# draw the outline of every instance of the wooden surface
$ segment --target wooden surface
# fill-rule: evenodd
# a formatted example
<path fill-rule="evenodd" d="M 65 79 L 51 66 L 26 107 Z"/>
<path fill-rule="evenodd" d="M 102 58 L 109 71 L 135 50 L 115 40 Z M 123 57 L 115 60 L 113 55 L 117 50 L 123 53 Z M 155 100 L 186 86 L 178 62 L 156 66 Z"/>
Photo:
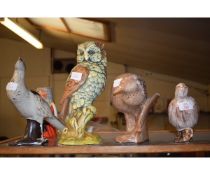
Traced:
<path fill-rule="evenodd" d="M 182 152 L 210 152 L 210 131 L 199 131 L 195 132 L 195 136 L 193 141 L 188 144 L 175 144 L 173 141 L 174 137 L 174 133 L 166 131 L 154 131 L 149 133 L 150 141 L 142 144 L 120 144 L 115 142 L 114 139 L 117 135 L 122 134 L 122 132 L 104 132 L 99 133 L 104 141 L 99 145 L 95 145 L 73 146 L 58 146 L 54 140 L 50 140 L 48 146 L 33 146 L 29 147 L 29 146 L 20 147 L 8 146 L 8 143 L 12 143 L 11 139 L 7 142 L 0 142 L 0 155 L 43 155 L 43 154 L 47 155 L 54 154 L 52 155 L 79 154 L 119 154 L 124 153 L 122 154 L 139 153 L 172 153 L 177 152 L 175 153 Z"/>

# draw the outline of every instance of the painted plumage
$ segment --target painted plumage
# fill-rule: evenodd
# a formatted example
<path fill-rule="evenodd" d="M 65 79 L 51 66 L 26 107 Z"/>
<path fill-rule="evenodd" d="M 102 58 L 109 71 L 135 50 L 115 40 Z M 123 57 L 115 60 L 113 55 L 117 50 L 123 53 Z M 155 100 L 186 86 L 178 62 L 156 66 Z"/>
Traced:
<path fill-rule="evenodd" d="M 111 101 L 114 107 L 119 111 L 123 113 L 124 113 L 126 122 L 126 133 L 122 135 L 116 136 L 115 140 L 120 143 L 124 143 L 128 142 L 139 143 L 147 141 L 149 138 L 147 124 L 147 117 L 149 113 L 149 112 L 156 102 L 160 95 L 159 93 L 156 93 L 152 96 L 148 98 L 147 95 L 146 87 L 145 82 L 140 75 L 138 75 L 130 73 L 126 73 L 118 76 L 114 81 L 112 89 L 111 97 Z"/>
<path fill-rule="evenodd" d="M 139 75 L 128 73 L 126 73 L 116 77 L 115 81 L 116 80 L 121 80 L 119 86 L 113 87 L 112 90 L 111 101 L 114 107 L 119 111 L 125 114 L 126 124 L 127 131 L 131 131 L 135 126 L 136 121 L 142 109 L 142 107 L 147 98 L 146 86 L 144 81 Z"/>
<path fill-rule="evenodd" d="M 101 43 L 93 42 L 91 41 L 83 43 L 78 46 L 77 55 L 77 64 L 72 70 L 67 79 L 63 95 L 60 101 L 62 107 L 61 111 L 59 115 L 61 119 L 65 120 L 70 126 L 68 127 L 74 128 L 75 135 L 81 138 L 84 134 L 84 130 L 85 126 L 90 119 L 95 115 L 96 109 L 92 104 L 96 97 L 100 95 L 103 90 L 105 86 L 106 78 L 106 71 L 107 61 L 106 54 Z M 77 75 L 78 77 L 73 77 Z"/>

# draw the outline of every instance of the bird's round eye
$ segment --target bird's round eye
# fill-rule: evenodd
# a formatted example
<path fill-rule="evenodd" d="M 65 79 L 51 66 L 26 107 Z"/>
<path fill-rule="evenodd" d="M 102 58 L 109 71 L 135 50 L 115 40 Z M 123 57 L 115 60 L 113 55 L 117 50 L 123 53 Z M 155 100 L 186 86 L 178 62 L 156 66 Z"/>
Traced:
<path fill-rule="evenodd" d="M 88 54 L 92 55 L 96 53 L 94 52 L 96 51 L 90 50 L 89 49 Z"/>

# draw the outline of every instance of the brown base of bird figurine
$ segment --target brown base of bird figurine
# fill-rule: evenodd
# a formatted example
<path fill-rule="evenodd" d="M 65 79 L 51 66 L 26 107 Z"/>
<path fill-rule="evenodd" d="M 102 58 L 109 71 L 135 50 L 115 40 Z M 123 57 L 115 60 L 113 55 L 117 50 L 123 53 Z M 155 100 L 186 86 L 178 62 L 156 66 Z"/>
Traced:
<path fill-rule="evenodd" d="M 147 131 L 142 131 L 144 132 L 132 132 L 127 134 L 121 135 L 115 138 L 116 141 L 120 143 L 140 143 L 148 141 L 149 139 Z"/>
<path fill-rule="evenodd" d="M 192 140 L 193 136 L 193 129 L 191 128 L 187 128 L 182 130 L 181 130 L 177 132 L 177 134 L 175 138 L 175 143 L 188 143 Z"/>
<path fill-rule="evenodd" d="M 27 125 L 25 130 L 25 134 L 24 138 L 19 140 L 15 142 L 10 143 L 9 145 L 12 146 L 40 146 L 45 144 L 49 141 L 47 139 L 43 138 L 42 137 L 42 130 L 40 124 L 41 123 L 37 123 L 39 122 L 33 120 L 27 119 Z"/>
<path fill-rule="evenodd" d="M 115 141 L 121 143 L 125 143 L 129 142 L 136 143 L 141 143 L 149 140 L 148 132 L 147 121 L 147 117 L 150 110 L 153 107 L 160 95 L 157 93 L 151 97 L 146 100 L 140 113 L 138 116 L 137 120 L 135 123 L 134 129 L 132 131 L 128 131 L 126 134 L 119 136 L 115 138 Z"/>

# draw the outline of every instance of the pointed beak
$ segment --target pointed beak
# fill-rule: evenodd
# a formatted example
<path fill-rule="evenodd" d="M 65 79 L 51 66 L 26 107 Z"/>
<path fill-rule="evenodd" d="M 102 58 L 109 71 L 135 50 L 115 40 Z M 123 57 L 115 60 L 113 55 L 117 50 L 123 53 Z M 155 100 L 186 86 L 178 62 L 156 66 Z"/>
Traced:
<path fill-rule="evenodd" d="M 85 56 L 85 60 L 88 61 L 89 58 L 87 54 L 83 55 Z"/>

